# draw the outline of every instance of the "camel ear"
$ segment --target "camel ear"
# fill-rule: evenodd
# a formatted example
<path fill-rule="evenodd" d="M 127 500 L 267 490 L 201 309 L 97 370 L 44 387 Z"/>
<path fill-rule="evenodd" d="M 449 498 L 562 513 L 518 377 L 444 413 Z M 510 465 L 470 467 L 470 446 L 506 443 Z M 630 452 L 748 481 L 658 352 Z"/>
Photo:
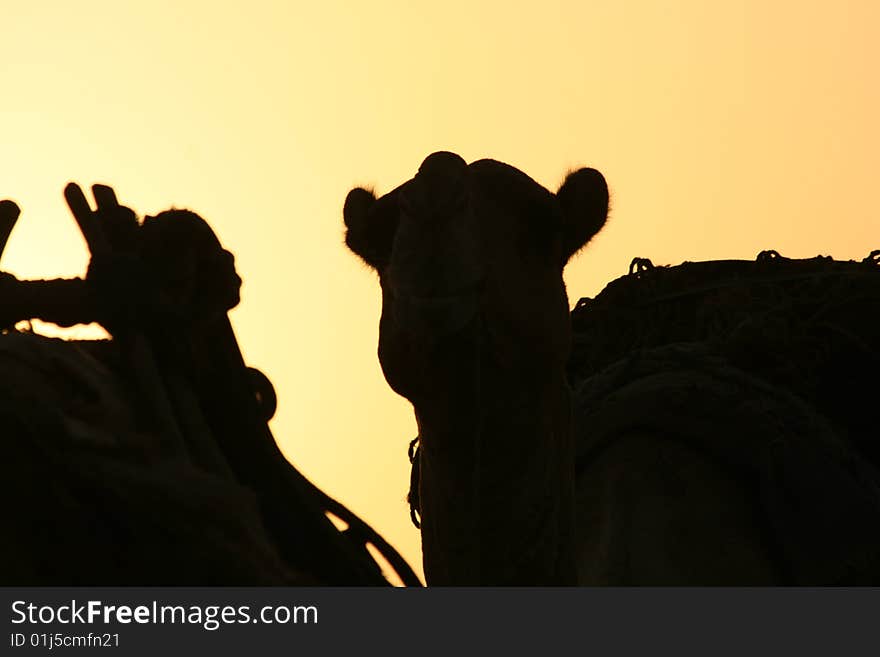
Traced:
<path fill-rule="evenodd" d="M 569 174 L 558 191 L 557 196 L 563 217 L 563 265 L 589 241 L 605 225 L 609 204 L 609 194 L 606 182 L 601 173 L 592 168 L 583 168 Z"/>
<path fill-rule="evenodd" d="M 396 224 L 396 216 L 391 216 L 392 208 L 387 207 L 388 203 L 378 201 L 372 192 L 362 188 L 355 188 L 348 193 L 344 205 L 343 214 L 346 231 L 345 239 L 346 245 L 368 265 L 372 268 L 378 270 L 388 263 Z"/>

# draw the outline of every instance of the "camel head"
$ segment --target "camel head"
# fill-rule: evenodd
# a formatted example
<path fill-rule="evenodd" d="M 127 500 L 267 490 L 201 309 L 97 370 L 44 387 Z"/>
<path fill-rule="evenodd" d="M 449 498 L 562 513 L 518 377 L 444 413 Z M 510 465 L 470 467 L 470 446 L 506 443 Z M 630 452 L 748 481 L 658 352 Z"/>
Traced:
<path fill-rule="evenodd" d="M 605 224 L 609 192 L 600 172 L 584 168 L 569 174 L 555 195 L 517 169 L 490 159 L 469 164 L 453 153 L 437 152 L 426 158 L 413 178 L 382 197 L 359 187 L 348 193 L 344 208 L 347 246 L 379 275 L 383 304 L 380 323 L 379 358 L 388 384 L 414 405 L 420 437 L 422 539 L 428 582 L 469 583 L 552 579 L 553 564 L 520 566 L 517 555 L 487 563 L 500 550 L 535 551 L 526 544 L 514 549 L 504 535 L 516 521 L 510 499 L 536 510 L 534 535 L 564 523 L 546 491 L 566 459 L 570 419 L 564 370 L 570 347 L 569 309 L 562 273 L 567 261 Z M 480 520 L 481 508 L 490 506 L 494 525 Z M 539 486 L 534 490 L 516 483 L 519 478 Z M 533 493 L 543 497 L 535 506 L 526 498 Z"/>
<path fill-rule="evenodd" d="M 432 373 L 422 358 L 443 349 L 444 340 L 453 339 L 476 321 L 499 366 L 509 369 L 561 366 L 567 360 L 569 345 L 568 303 L 562 278 L 564 264 L 602 228 L 608 211 L 608 189 L 600 172 L 586 168 L 570 173 L 555 195 L 515 168 L 493 160 L 480 160 L 469 165 L 452 152 L 438 152 L 426 157 L 415 177 L 380 198 L 360 187 L 349 192 L 344 207 L 347 246 L 378 273 L 383 296 L 379 352 L 384 372 L 391 387 L 416 404 L 420 393 L 430 394 Z"/>

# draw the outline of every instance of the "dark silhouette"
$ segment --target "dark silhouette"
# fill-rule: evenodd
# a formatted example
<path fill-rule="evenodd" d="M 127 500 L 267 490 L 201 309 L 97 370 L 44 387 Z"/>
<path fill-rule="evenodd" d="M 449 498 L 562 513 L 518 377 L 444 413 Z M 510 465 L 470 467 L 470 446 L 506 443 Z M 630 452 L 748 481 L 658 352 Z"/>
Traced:
<path fill-rule="evenodd" d="M 568 259 L 604 225 L 609 197 L 603 176 L 590 168 L 575 171 L 554 195 L 516 169 L 488 159 L 468 164 L 452 153 L 435 153 L 425 160 L 415 177 L 379 199 L 363 188 L 350 191 L 344 207 L 347 246 L 378 272 L 383 298 L 378 355 L 389 386 L 413 403 L 419 430 L 409 499 L 421 526 L 425 571 L 428 584 L 875 584 L 880 582 L 880 480 L 873 406 L 880 349 L 880 269 L 876 252 L 862 263 L 786 260 L 767 252 L 754 263 L 690 263 L 667 270 L 637 258 L 630 276 L 610 284 L 596 300 L 582 300 L 570 321 L 562 271 Z"/>
<path fill-rule="evenodd" d="M 373 543 L 408 585 L 420 583 L 404 561 L 381 537 L 346 508 L 317 489 L 282 457 L 266 423 L 274 411 L 274 390 L 264 375 L 244 364 L 226 313 L 238 303 L 240 282 L 232 258 L 203 219 L 187 210 L 170 210 L 140 222 L 133 211 L 119 205 L 111 187 L 93 186 L 97 209 L 93 211 L 79 187 L 71 183 L 64 194 L 90 249 L 91 259 L 85 280 L 21 281 L 6 273 L 0 279 L 3 335 L 0 339 L 0 408 L 6 453 L 2 462 L 5 538 L 0 549 L 0 580 L 5 585 L 220 584 L 338 584 L 383 585 L 388 583 L 365 547 Z M 16 321 L 38 318 L 63 326 L 98 321 L 113 335 L 110 341 L 64 342 L 13 330 Z M 0 244 L 5 244 L 19 211 L 14 203 L 0 201 Z M 337 531 L 326 515 L 330 512 L 349 524 L 346 532 Z"/>

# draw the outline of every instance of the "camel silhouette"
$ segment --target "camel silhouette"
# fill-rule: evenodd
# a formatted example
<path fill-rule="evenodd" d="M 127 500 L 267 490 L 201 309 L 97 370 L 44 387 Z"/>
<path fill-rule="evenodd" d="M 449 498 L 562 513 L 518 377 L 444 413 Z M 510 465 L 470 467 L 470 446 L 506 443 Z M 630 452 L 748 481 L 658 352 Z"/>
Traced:
<path fill-rule="evenodd" d="M 71 183 L 64 194 L 90 249 L 91 258 L 86 279 L 22 281 L 5 272 L 0 277 L 3 334 L 0 339 L 0 408 L 6 448 L 0 469 L 6 538 L 0 547 L 0 582 L 7 585 L 192 585 L 389 584 L 365 546 L 374 545 L 406 584 L 419 585 L 419 580 L 399 555 L 379 535 L 346 508 L 312 485 L 281 456 L 267 424 L 274 411 L 274 392 L 267 378 L 244 363 L 226 314 L 239 301 L 239 279 L 232 259 L 203 218 L 187 210 L 170 210 L 140 221 L 133 211 L 119 204 L 111 187 L 94 185 L 95 211 L 77 185 Z M 98 321 L 113 335 L 110 341 L 65 341 L 14 330 L 16 322 L 35 318 L 65 326 Z M 4 246 L 20 212 L 13 202 L 0 201 L 0 246 Z M 329 512 L 349 525 L 345 532 L 338 531 L 327 516 Z"/>
<path fill-rule="evenodd" d="M 455 154 L 440 151 L 426 158 L 413 178 L 381 197 L 359 187 L 349 192 L 343 209 L 347 246 L 378 273 L 383 298 L 378 353 L 388 385 L 412 403 L 418 427 L 410 501 L 420 525 L 426 578 L 428 585 L 683 584 L 825 584 L 877 582 L 880 569 L 880 480 L 874 467 L 836 425 L 798 394 L 757 375 L 744 364 L 773 342 L 760 334 L 766 325 L 738 324 L 738 350 L 695 341 L 626 339 L 631 329 L 619 322 L 601 333 L 602 313 L 638 308 L 630 283 L 613 286 L 575 312 L 576 350 L 571 356 L 572 326 L 562 274 L 565 264 L 605 224 L 609 193 L 603 175 L 590 168 L 570 173 L 555 195 L 512 166 L 488 159 L 468 164 Z M 877 263 L 875 259 L 854 265 L 870 293 L 853 306 L 878 315 Z M 853 336 L 844 341 L 876 357 L 879 341 L 873 328 L 872 342 Z M 636 261 L 631 279 L 651 288 L 647 261 Z M 666 321 L 683 333 L 698 320 L 685 314 Z M 671 308 L 678 297 L 667 290 L 651 308 Z M 807 344 L 798 357 L 805 363 L 813 352 Z"/>
<path fill-rule="evenodd" d="M 350 191 L 344 207 L 347 246 L 378 272 L 383 296 L 378 357 L 390 386 L 413 403 L 420 435 L 412 444 L 411 513 L 421 527 L 428 584 L 880 584 L 880 450 L 873 413 L 880 356 L 880 251 L 860 261 L 790 260 L 766 251 L 755 262 L 721 261 L 664 268 L 636 258 L 629 273 L 569 312 L 562 268 L 606 222 L 608 191 L 603 176 L 591 168 L 573 171 L 554 195 L 511 166 L 487 159 L 468 164 L 451 152 L 426 158 L 415 177 L 379 199 L 363 188 Z M 73 183 L 64 194 L 92 254 L 85 279 L 26 281 L 0 271 L 0 408 L 6 448 L 0 467 L 6 537 L 0 548 L 0 580 L 5 584 L 382 584 L 388 583 L 366 547 L 375 546 L 406 585 L 420 584 L 398 552 L 354 514 L 315 487 L 281 456 L 268 425 L 276 399 L 269 379 L 244 363 L 226 314 L 240 299 L 234 260 L 201 216 L 173 209 L 141 220 L 106 185 L 93 186 L 96 210 Z M 113 339 L 63 342 L 14 328 L 33 317 L 65 326 L 99 321 Z M 20 213 L 13 202 L 0 200 L 0 253 Z M 327 514 L 343 519 L 348 529 L 337 531 Z"/>

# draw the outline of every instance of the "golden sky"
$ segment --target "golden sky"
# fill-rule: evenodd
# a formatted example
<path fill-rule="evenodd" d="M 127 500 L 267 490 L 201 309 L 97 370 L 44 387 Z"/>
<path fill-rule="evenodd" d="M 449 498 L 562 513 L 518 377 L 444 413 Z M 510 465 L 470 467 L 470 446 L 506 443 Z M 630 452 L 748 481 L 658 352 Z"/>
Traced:
<path fill-rule="evenodd" d="M 419 544 L 404 501 L 409 476 L 406 448 L 415 431 L 410 406 L 386 388 L 375 353 L 380 300 L 375 277 L 343 248 L 341 206 L 349 188 L 368 183 L 382 194 L 413 175 L 424 156 L 436 150 L 454 150 L 469 160 L 490 157 L 509 162 L 554 189 L 569 168 L 588 165 L 604 171 L 613 195 L 608 227 L 566 272 L 571 303 L 624 273 L 634 255 L 658 262 L 752 257 L 767 247 L 793 257 L 861 258 L 880 246 L 877 174 L 880 163 L 880 89 L 878 83 L 880 3 L 744 0 L 734 2 L 449 0 L 445 2 L 358 0 L 216 2 L 187 0 L 45 2 L 0 0 L 0 198 L 14 198 L 24 209 L 1 264 L 21 278 L 82 275 L 87 253 L 60 194 L 67 181 L 112 183 L 121 199 L 143 214 L 178 205 L 202 213 L 233 253 L 244 281 L 243 302 L 231 315 L 246 358 L 272 378 L 281 401 L 272 428 L 285 453 L 307 476 L 373 524 L 420 570 Z"/>

